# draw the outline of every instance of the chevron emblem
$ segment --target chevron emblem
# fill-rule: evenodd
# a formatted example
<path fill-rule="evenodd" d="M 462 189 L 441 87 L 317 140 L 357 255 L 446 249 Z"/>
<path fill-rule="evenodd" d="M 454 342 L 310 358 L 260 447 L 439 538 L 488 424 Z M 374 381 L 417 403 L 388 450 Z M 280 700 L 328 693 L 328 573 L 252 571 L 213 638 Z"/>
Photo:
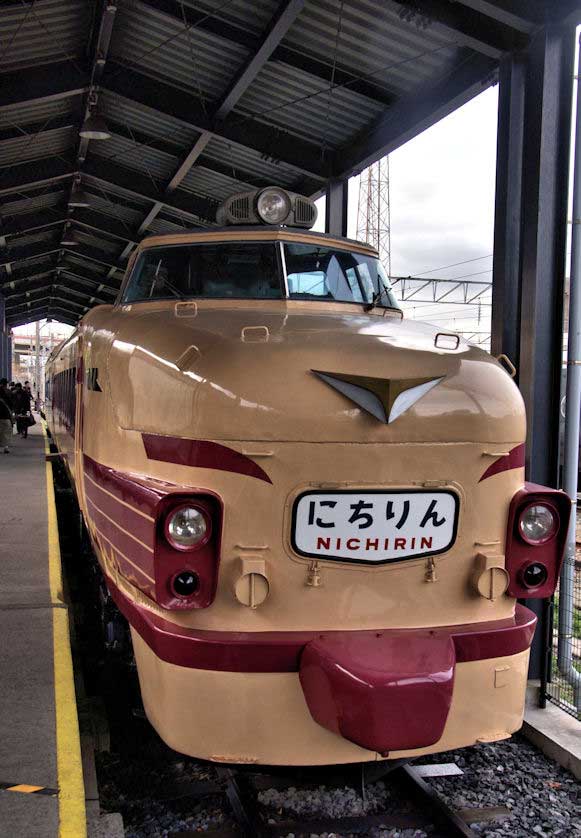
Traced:
<path fill-rule="evenodd" d="M 442 381 L 444 376 L 433 378 L 387 379 L 311 370 L 318 377 L 382 423 L 391 424 L 414 404 Z"/>

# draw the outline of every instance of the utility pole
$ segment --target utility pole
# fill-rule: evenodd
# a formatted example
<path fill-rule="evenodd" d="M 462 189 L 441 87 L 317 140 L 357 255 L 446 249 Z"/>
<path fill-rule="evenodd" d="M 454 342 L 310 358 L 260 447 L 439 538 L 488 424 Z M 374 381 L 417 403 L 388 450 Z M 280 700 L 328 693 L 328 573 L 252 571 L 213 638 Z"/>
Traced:
<path fill-rule="evenodd" d="M 373 164 L 361 174 L 358 206 L 357 239 L 368 243 L 377 249 L 379 253 L 380 260 L 388 276 L 391 276 L 390 235 L 390 207 L 389 184 L 389 158 L 385 157 Z"/>

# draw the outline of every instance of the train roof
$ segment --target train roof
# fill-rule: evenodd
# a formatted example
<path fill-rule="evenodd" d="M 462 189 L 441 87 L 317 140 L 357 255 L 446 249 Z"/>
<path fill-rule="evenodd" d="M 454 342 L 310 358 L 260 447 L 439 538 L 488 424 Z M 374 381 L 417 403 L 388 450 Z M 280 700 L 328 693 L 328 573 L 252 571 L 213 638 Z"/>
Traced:
<path fill-rule="evenodd" d="M 235 225 L 219 228 L 193 229 L 182 233 L 152 236 L 142 240 L 138 246 L 136 253 L 149 248 L 161 246 L 203 242 L 232 241 L 276 241 L 318 243 L 324 246 L 331 246 L 347 250 L 355 251 L 377 257 L 378 251 L 368 244 L 347 238 L 338 237 L 325 233 L 291 227 L 262 225 L 242 226 Z"/>

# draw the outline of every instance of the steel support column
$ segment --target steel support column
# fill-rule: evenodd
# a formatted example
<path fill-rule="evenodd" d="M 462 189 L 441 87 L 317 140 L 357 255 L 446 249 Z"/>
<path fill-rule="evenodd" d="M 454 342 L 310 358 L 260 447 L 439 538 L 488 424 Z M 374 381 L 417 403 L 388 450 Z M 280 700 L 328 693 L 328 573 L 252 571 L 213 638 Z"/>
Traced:
<path fill-rule="evenodd" d="M 536 34 L 527 52 L 506 61 L 501 70 L 500 88 L 493 291 L 492 348 L 495 353 L 504 352 L 515 361 L 519 372 L 518 381 L 527 409 L 527 438 L 526 475 L 528 480 L 554 487 L 558 485 L 559 405 L 561 372 L 568 177 L 575 33 L 574 25 L 550 26 Z M 547 626 L 540 624 L 532 650 L 530 672 L 532 677 L 539 677 L 545 652 L 540 638 L 547 635 Z M 548 617 L 538 601 L 528 601 L 544 622 Z"/>
<path fill-rule="evenodd" d="M 338 236 L 347 236 L 348 210 L 348 179 L 333 179 L 328 182 L 326 189 L 326 218 L 325 229 L 327 233 Z"/>

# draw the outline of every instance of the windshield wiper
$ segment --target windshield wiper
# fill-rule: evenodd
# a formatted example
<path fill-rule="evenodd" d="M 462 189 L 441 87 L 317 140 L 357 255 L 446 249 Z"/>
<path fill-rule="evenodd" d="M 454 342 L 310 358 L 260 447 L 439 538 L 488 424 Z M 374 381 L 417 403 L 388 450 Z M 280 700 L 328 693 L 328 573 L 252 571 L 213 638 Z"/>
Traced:
<path fill-rule="evenodd" d="M 386 288 L 382 288 L 373 294 L 371 302 L 365 305 L 364 310 L 366 312 L 373 310 L 378 304 L 381 299 L 382 294 L 385 289 Z"/>

